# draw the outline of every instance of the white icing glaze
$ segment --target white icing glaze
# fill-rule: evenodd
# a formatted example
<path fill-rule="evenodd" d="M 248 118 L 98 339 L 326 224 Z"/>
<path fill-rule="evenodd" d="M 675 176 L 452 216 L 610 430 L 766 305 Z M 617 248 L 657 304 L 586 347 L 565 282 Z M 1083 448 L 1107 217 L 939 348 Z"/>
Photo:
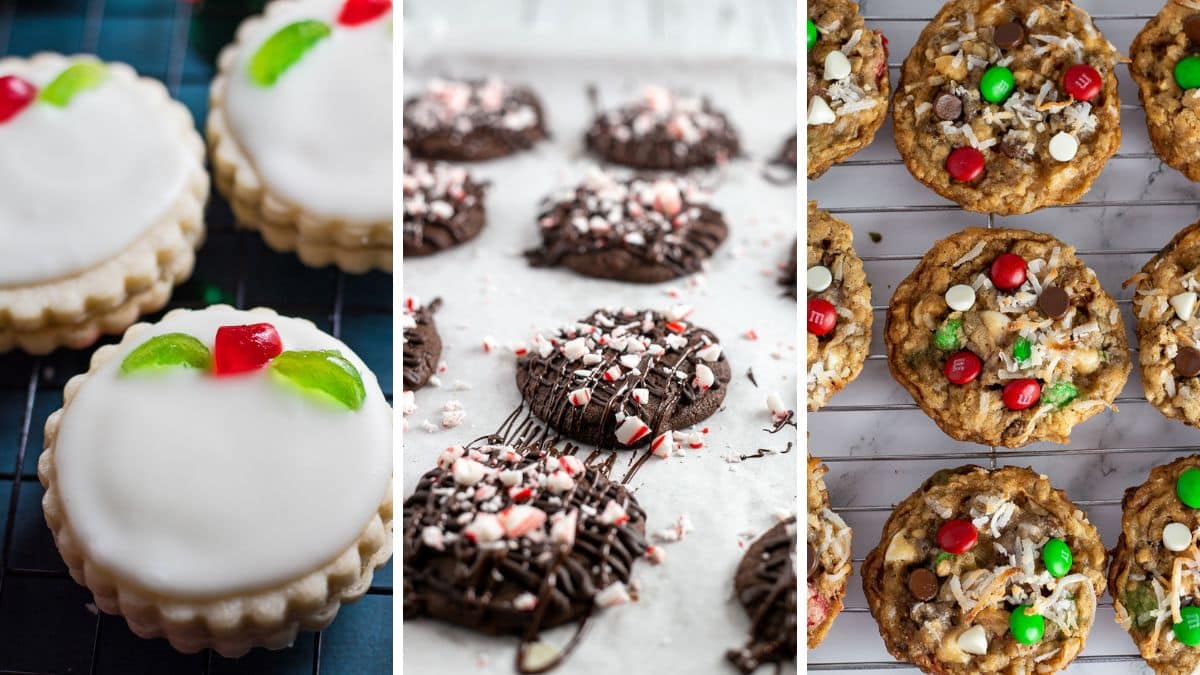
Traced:
<path fill-rule="evenodd" d="M 269 587 L 299 578 L 332 561 L 355 541 L 383 501 L 392 474 L 392 413 L 372 372 L 342 343 L 302 321 L 257 311 L 245 312 L 221 307 L 174 314 L 137 337 L 86 379 L 62 417 L 55 448 L 57 484 L 69 522 L 88 556 L 124 578 L 153 591 L 174 596 L 204 597 Z M 177 331 L 194 335 L 211 348 L 216 329 L 222 325 L 272 322 L 286 349 L 337 349 L 360 370 L 366 390 L 365 402 L 357 412 L 322 404 L 289 389 L 264 371 L 222 378 L 183 367 L 155 374 L 120 376 L 119 367 L 124 355 L 154 335 Z"/>
<path fill-rule="evenodd" d="M 64 108 L 35 101 L 0 126 L 0 287 L 25 285 L 52 280 L 83 271 L 119 254 L 163 217 L 186 188 L 186 181 L 198 161 L 160 100 L 155 100 L 127 68 L 114 66 L 101 86 L 80 93 Z M 30 61 L 13 59 L 0 62 L 0 75 L 17 75 L 37 85 L 39 92 L 72 62 L 65 57 L 42 55 Z"/>
<path fill-rule="evenodd" d="M 318 216 L 368 222 L 391 221 L 392 211 L 392 12 L 356 27 L 339 26 L 335 20 L 344 0 L 300 0 L 296 2 L 278 2 L 268 8 L 266 17 L 239 33 L 239 51 L 230 72 L 223 105 L 233 134 L 264 182 L 277 194 Z M 306 18 L 324 21 L 332 28 L 332 35 L 319 41 L 268 88 L 253 83 L 247 75 L 247 65 L 259 47 L 280 28 Z"/>

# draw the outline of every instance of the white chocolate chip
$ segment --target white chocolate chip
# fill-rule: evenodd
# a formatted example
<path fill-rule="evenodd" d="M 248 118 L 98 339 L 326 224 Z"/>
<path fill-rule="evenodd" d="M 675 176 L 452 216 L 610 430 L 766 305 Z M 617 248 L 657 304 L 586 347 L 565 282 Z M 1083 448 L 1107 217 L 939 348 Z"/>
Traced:
<path fill-rule="evenodd" d="M 809 105 L 809 110 L 807 122 L 808 126 L 816 126 L 833 123 L 836 119 L 836 115 L 825 100 L 818 96 L 811 98 Z"/>
<path fill-rule="evenodd" d="M 992 310 L 985 310 L 979 313 L 981 318 L 991 338 L 997 341 L 1001 339 L 1007 332 L 1011 323 L 1011 319 L 1002 313 Z"/>
<path fill-rule="evenodd" d="M 949 288 L 945 294 L 945 300 L 947 304 L 952 310 L 959 311 L 968 311 L 974 306 L 976 298 L 975 291 L 970 285 L 959 284 Z"/>
<path fill-rule="evenodd" d="M 1186 321 L 1190 320 L 1193 316 L 1195 311 L 1197 299 L 1197 293 L 1193 292 L 1184 292 L 1170 298 L 1170 304 L 1175 310 L 1176 314 L 1181 320 Z"/>
<path fill-rule="evenodd" d="M 1172 522 L 1165 526 L 1162 533 L 1162 540 L 1165 547 L 1169 550 L 1175 552 L 1180 552 L 1185 550 L 1191 545 L 1192 539 L 1192 531 L 1185 525 L 1178 522 Z"/>
<path fill-rule="evenodd" d="M 885 552 L 885 562 L 914 562 L 917 558 L 917 552 L 914 546 L 908 539 L 904 531 L 900 531 L 893 536 Z"/>
<path fill-rule="evenodd" d="M 986 655 L 988 646 L 986 634 L 982 626 L 975 625 L 965 631 L 959 635 L 957 642 L 959 649 L 966 653 L 974 655 Z"/>
<path fill-rule="evenodd" d="M 829 80 L 839 80 L 846 77 L 851 74 L 852 69 L 849 59 L 839 50 L 835 50 L 828 53 L 825 58 L 824 65 L 824 79 Z"/>
<path fill-rule="evenodd" d="M 1048 144 L 1048 149 L 1051 156 L 1056 160 L 1062 162 L 1066 162 L 1072 160 L 1076 156 L 1079 145 L 1077 140 L 1072 135 L 1065 132 L 1059 132 L 1051 138 Z"/>
<path fill-rule="evenodd" d="M 827 289 L 832 284 L 832 272 L 825 266 L 818 265 L 808 268 L 807 273 L 807 289 L 811 292 L 818 293 Z"/>

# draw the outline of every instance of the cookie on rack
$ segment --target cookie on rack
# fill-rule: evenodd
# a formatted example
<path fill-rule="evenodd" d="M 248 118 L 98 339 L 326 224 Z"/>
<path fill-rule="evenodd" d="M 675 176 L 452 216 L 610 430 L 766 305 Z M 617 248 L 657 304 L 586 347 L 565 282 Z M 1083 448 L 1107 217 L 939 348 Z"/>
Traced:
<path fill-rule="evenodd" d="M 711 194 L 686 177 L 634 177 L 625 179 L 594 169 L 579 186 L 558 191 L 543 200 L 538 220 L 542 245 L 525 253 L 531 265 L 538 267 L 564 266 L 586 276 L 640 283 L 658 283 L 702 271 L 717 248 L 728 237 L 728 227 L 722 213 L 710 206 Z"/>
<path fill-rule="evenodd" d="M 904 63 L 893 107 L 896 145 L 911 175 L 939 194 L 971 211 L 1008 215 L 1026 213 L 1050 205 L 1075 203 L 1084 195 L 1120 144 L 1120 110 L 1116 66 L 1123 58 L 1096 27 L 1085 10 L 1069 0 L 950 0 L 921 34 Z"/>
<path fill-rule="evenodd" d="M 775 524 L 751 544 L 736 569 L 734 581 L 735 594 L 752 621 L 750 638 L 745 646 L 727 651 L 726 656 L 741 672 L 749 675 L 765 663 L 778 663 L 795 660 L 798 654 L 796 638 L 798 620 L 796 563 L 797 521 L 794 515 Z"/>
<path fill-rule="evenodd" d="M 284 317 L 264 308 L 246 311 L 215 305 L 200 311 L 174 310 L 157 323 L 131 326 L 119 344 L 98 348 L 87 371 L 66 384 L 63 406 L 46 421 L 45 450 L 38 462 L 45 518 L 72 577 L 90 590 L 101 612 L 123 616 L 134 633 L 145 638 L 164 638 L 185 654 L 209 648 L 233 658 L 259 646 L 278 650 L 292 645 L 299 631 L 321 630 L 333 620 L 341 605 L 361 597 L 371 585 L 373 573 L 391 557 L 392 411 L 372 372 L 347 346 L 304 320 Z"/>
<path fill-rule="evenodd" d="M 440 297 L 425 305 L 421 305 L 417 299 L 409 297 L 403 303 L 401 319 L 403 354 L 403 382 L 405 391 L 414 391 L 424 386 L 436 372 L 440 361 L 442 350 L 442 342 L 434 320 L 434 314 L 441 308 L 442 302 Z"/>
<path fill-rule="evenodd" d="M 429 617 L 491 634 L 515 634 L 525 639 L 519 660 L 523 668 L 533 666 L 526 660 L 540 658 L 528 645 L 539 631 L 576 621 L 585 622 L 598 609 L 630 601 L 633 566 L 648 553 L 645 537 L 646 515 L 631 492 L 593 466 L 586 466 L 576 455 L 531 448 L 486 444 L 449 447 L 438 456 L 435 467 L 424 474 L 403 506 L 404 619 Z M 554 653 L 553 658 L 560 661 L 566 654 Z"/>
<path fill-rule="evenodd" d="M 1151 18 L 1136 37 L 1130 48 L 1130 74 L 1138 85 L 1140 99 L 1144 109 L 1149 136 L 1155 151 L 1162 160 L 1194 181 L 1200 181 L 1200 57 L 1196 54 L 1200 45 L 1200 4 L 1178 0 L 1167 0 L 1157 15 Z"/>
<path fill-rule="evenodd" d="M 1146 482 L 1126 490 L 1122 504 L 1121 532 L 1108 573 L 1109 590 L 1113 598 L 1117 623 L 1129 633 L 1142 656 L 1157 675 L 1191 675 L 1200 665 L 1200 588 L 1197 583 L 1197 548 L 1195 539 L 1200 523 L 1200 456 L 1192 455 L 1152 469 Z"/>
<path fill-rule="evenodd" d="M 567 437 L 604 448 L 626 449 L 649 444 L 654 453 L 669 457 L 676 444 L 675 433 L 707 418 L 719 410 L 731 378 L 731 367 L 716 336 L 690 321 L 691 307 L 681 306 L 667 310 L 599 309 L 579 321 L 534 336 L 528 352 L 517 359 L 516 384 L 530 410 L 553 429 Z"/>
<path fill-rule="evenodd" d="M 452 161 L 484 161 L 507 156 L 530 149 L 548 137 L 541 100 L 529 87 L 507 82 L 495 76 L 484 79 L 433 79 L 422 90 L 405 101 L 404 114 L 404 138 L 406 147 L 418 158 Z"/>
<path fill-rule="evenodd" d="M 870 144 L 886 118 L 890 91 L 887 42 L 881 32 L 866 27 L 857 3 L 849 0 L 811 0 L 807 4 L 808 11 L 807 30 L 807 175 L 809 179 L 818 177 L 834 164 L 840 163 Z"/>
<path fill-rule="evenodd" d="M 1112 405 L 1126 381 L 1131 365 L 1125 330 L 1116 301 L 1103 290 L 1094 272 L 1075 256 L 1075 249 L 1049 235 L 1014 229 L 969 228 L 937 242 L 895 291 L 887 315 L 885 338 L 891 374 L 946 434 L 958 440 L 1012 448 L 1038 441 L 1067 442 L 1073 427 Z"/>
<path fill-rule="evenodd" d="M 1083 512 L 1045 477 L 1026 468 L 1006 467 L 990 470 L 974 465 L 938 471 L 895 508 L 884 526 L 879 544 L 868 555 L 860 570 L 867 601 L 889 652 L 897 659 L 938 675 L 977 675 L 993 673 L 1053 673 L 1067 667 L 1083 649 L 1105 587 L 1106 552 L 1099 534 Z"/>
<path fill-rule="evenodd" d="M 403 256 L 408 257 L 427 256 L 469 241 L 478 235 L 486 223 L 484 200 L 486 184 L 475 181 L 466 169 L 439 162 L 429 162 L 422 160 L 407 160 L 405 166 L 403 189 L 404 219 L 403 224 Z"/>
<path fill-rule="evenodd" d="M 280 252 L 295 252 L 303 263 L 316 268 L 331 265 L 355 274 L 378 268 L 390 272 L 392 263 L 392 17 L 391 2 L 347 2 L 343 0 L 275 0 L 259 15 L 246 19 L 238 29 L 236 41 L 221 52 L 218 73 L 211 84 L 207 133 L 216 187 L 230 202 L 239 226 L 258 231 L 269 247 Z"/>
<path fill-rule="evenodd" d="M 652 85 L 644 88 L 641 98 L 617 108 L 597 114 L 585 137 L 586 148 L 606 161 L 638 169 L 660 171 L 680 171 L 720 165 L 737 156 L 741 150 L 739 136 L 724 113 L 712 106 L 708 99 L 678 92 L 659 86 Z"/>
<path fill-rule="evenodd" d="M 822 642 L 843 607 L 843 601 L 852 571 L 851 529 L 838 514 L 831 510 L 829 497 L 823 478 L 828 469 L 819 459 L 810 455 L 807 464 L 807 645 L 812 650 Z"/>
<path fill-rule="evenodd" d="M 869 351 L 873 318 L 871 292 L 862 264 L 853 247 L 853 234 L 849 225 L 818 208 L 815 201 L 808 201 L 807 242 L 807 405 L 810 412 L 818 410 L 837 392 L 860 374 Z"/>
<path fill-rule="evenodd" d="M 140 317 L 164 307 L 174 288 L 191 275 L 196 251 L 204 237 L 204 208 L 209 189 L 202 142 L 187 108 L 172 99 L 159 81 L 141 77 L 128 65 L 102 62 L 92 57 L 41 53 L 29 58 L 0 58 L 0 168 L 0 353 L 15 349 L 41 355 L 62 346 L 78 349 L 91 345 L 103 333 L 120 333 Z"/>

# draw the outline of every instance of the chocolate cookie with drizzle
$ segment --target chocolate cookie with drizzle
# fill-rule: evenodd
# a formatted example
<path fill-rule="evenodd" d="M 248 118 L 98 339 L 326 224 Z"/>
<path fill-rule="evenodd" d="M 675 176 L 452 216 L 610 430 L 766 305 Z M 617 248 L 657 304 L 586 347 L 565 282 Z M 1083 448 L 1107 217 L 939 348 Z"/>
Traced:
<path fill-rule="evenodd" d="M 686 428 L 714 414 L 723 400 L 732 372 L 716 335 L 687 321 L 691 310 L 686 306 L 665 311 L 621 309 L 598 309 L 580 321 L 534 337 L 530 351 L 517 360 L 516 383 L 531 411 L 555 430 L 567 437 L 603 448 L 631 448 L 649 444 L 658 453 L 670 449 L 674 430 Z"/>
<path fill-rule="evenodd" d="M 420 94 L 406 99 L 404 111 L 404 142 L 413 155 L 420 158 L 456 161 L 483 161 L 509 155 L 528 149 L 547 137 L 542 105 L 538 97 L 527 87 L 509 84 L 495 77 L 480 80 L 434 79 Z"/>
<path fill-rule="evenodd" d="M 639 169 L 679 171 L 722 164 L 740 153 L 740 138 L 723 112 L 716 110 L 706 98 L 680 94 L 659 86 L 646 86 L 641 98 L 615 109 L 598 113 L 584 139 L 588 149 L 607 161 Z"/>
<path fill-rule="evenodd" d="M 426 256 L 463 243 L 476 237 L 485 225 L 484 195 L 487 184 L 475 182 L 465 169 L 438 162 L 411 160 L 406 162 L 403 183 L 404 218 L 403 223 L 403 256 Z"/>
<path fill-rule="evenodd" d="M 411 391 L 418 389 L 425 385 L 436 371 L 442 351 L 442 342 L 432 316 L 440 309 L 442 302 L 439 297 L 427 305 L 422 306 L 413 297 L 405 300 L 401 319 L 403 346 L 403 374 L 404 390 Z"/>
<path fill-rule="evenodd" d="M 728 650 L 727 657 L 742 673 L 751 674 L 763 663 L 793 660 L 797 657 L 797 581 L 795 552 L 797 537 L 797 519 L 793 516 L 774 525 L 750 546 L 737 569 L 734 582 L 736 594 L 752 621 L 750 640 L 744 647 Z"/>
<path fill-rule="evenodd" d="M 423 475 L 403 507 L 404 619 L 434 618 L 492 634 L 513 634 L 523 637 L 516 664 L 519 672 L 544 672 L 560 662 L 578 642 L 584 625 L 596 609 L 630 601 L 628 585 L 635 562 L 646 554 L 645 514 L 629 490 L 573 456 L 539 446 L 484 445 L 448 448 L 437 458 L 437 466 Z M 540 631 L 578 620 L 579 630 L 562 653 L 535 639 Z"/>
<path fill-rule="evenodd" d="M 564 266 L 587 276 L 641 283 L 658 283 L 701 271 L 705 263 L 728 235 L 728 227 L 721 213 L 709 206 L 711 196 L 692 181 L 681 177 L 619 179 L 605 172 L 593 171 L 580 186 L 553 194 L 544 200 L 538 220 L 542 245 L 525 253 L 527 258 L 534 267 Z"/>

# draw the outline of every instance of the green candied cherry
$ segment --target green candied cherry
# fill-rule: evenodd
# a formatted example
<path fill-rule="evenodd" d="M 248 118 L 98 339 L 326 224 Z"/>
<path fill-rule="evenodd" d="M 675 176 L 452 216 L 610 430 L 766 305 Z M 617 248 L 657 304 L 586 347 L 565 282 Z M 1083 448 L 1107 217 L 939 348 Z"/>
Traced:
<path fill-rule="evenodd" d="M 1126 589 L 1123 601 L 1124 607 L 1136 627 L 1153 626 L 1154 618 L 1149 614 L 1158 609 L 1157 599 L 1151 588 L 1145 583 L 1136 583 Z"/>
<path fill-rule="evenodd" d="M 962 326 L 962 318 L 952 317 L 946 319 L 936 331 L 934 337 L 934 342 L 936 347 L 941 350 L 946 351 L 957 349 L 960 345 L 960 338 L 959 334 Z"/>
<path fill-rule="evenodd" d="M 1190 55 L 1178 61 L 1174 68 L 1174 77 L 1176 82 L 1181 89 L 1186 90 L 1192 89 L 1200 87 L 1200 56 Z"/>
<path fill-rule="evenodd" d="M 991 66 L 984 72 L 979 85 L 980 92 L 984 99 L 992 103 L 1003 103 L 1011 94 L 1014 88 L 1014 77 L 1012 71 L 1006 67 L 1000 66 Z"/>
<path fill-rule="evenodd" d="M 153 337 L 132 350 L 123 360 L 120 367 L 121 374 L 126 375 L 146 371 L 177 367 L 190 368 L 206 371 L 210 369 L 212 360 L 210 351 L 198 338 L 182 333 L 168 333 Z"/>
<path fill-rule="evenodd" d="M 270 371 L 284 381 L 306 392 L 318 394 L 350 410 L 358 410 L 363 404 L 366 394 L 361 375 L 355 367 L 335 349 L 315 351 L 284 351 L 270 362 Z"/>
<path fill-rule="evenodd" d="M 266 87 L 272 86 L 287 70 L 304 56 L 311 48 L 331 34 L 331 28 L 323 22 L 316 20 L 304 20 L 287 25 L 276 32 L 267 39 L 252 56 L 248 66 L 249 78 L 257 84 Z"/>
<path fill-rule="evenodd" d="M 69 66 L 50 82 L 38 95 L 38 100 L 59 107 L 66 107 L 77 94 L 96 87 L 106 79 L 108 74 L 107 68 L 103 63 L 96 61 L 80 61 Z"/>
<path fill-rule="evenodd" d="M 1073 555 L 1070 548 L 1065 541 L 1059 538 L 1051 538 L 1042 549 L 1042 559 L 1048 572 L 1055 578 L 1061 578 L 1069 572 L 1073 562 Z"/>
<path fill-rule="evenodd" d="M 1059 381 L 1045 386 L 1042 391 L 1041 402 L 1044 404 L 1050 404 L 1060 409 L 1068 404 L 1078 396 L 1078 389 L 1071 382 Z"/>
<path fill-rule="evenodd" d="M 1028 645 L 1036 644 L 1041 641 L 1045 630 L 1045 620 L 1040 614 L 1032 613 L 1031 605 L 1022 605 L 1014 609 L 1010 617 L 1010 631 L 1017 642 Z"/>
<path fill-rule="evenodd" d="M 1024 337 L 1018 337 L 1013 346 L 1012 351 L 1012 355 L 1015 360 L 1020 363 L 1026 362 L 1031 358 L 1032 352 L 1032 346 L 1030 341 Z"/>
<path fill-rule="evenodd" d="M 1200 645 L 1200 607 L 1194 606 L 1180 607 L 1182 622 L 1174 624 L 1173 629 L 1175 637 L 1183 644 L 1194 647 Z"/>
<path fill-rule="evenodd" d="M 818 40 L 819 34 L 815 22 L 811 19 L 807 19 L 807 51 L 811 51 Z"/>
<path fill-rule="evenodd" d="M 1200 468 L 1190 467 L 1181 472 L 1176 482 L 1176 493 L 1182 503 L 1191 508 L 1200 508 Z"/>

